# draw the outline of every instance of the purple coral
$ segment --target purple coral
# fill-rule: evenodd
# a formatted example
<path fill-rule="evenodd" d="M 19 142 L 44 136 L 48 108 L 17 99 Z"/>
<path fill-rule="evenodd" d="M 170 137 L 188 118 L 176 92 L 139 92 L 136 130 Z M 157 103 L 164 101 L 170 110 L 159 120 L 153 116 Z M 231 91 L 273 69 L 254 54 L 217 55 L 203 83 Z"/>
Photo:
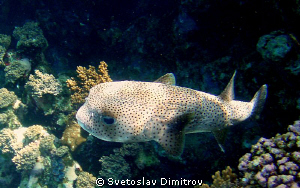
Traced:
<path fill-rule="evenodd" d="M 288 128 L 288 131 L 295 133 L 296 135 L 300 135 L 300 120 L 298 120 L 294 122 L 294 125 L 290 125 Z"/>
<path fill-rule="evenodd" d="M 283 134 L 277 134 L 276 136 L 269 139 L 263 138 L 259 139 L 258 143 L 252 146 L 251 152 L 244 155 L 239 161 L 239 165 L 238 167 L 244 176 L 241 180 L 245 187 L 256 187 L 256 186 L 272 188 L 289 188 L 300 187 L 298 183 L 300 179 L 300 151 L 300 121 L 296 121 L 294 125 L 290 125 L 287 133 Z"/>

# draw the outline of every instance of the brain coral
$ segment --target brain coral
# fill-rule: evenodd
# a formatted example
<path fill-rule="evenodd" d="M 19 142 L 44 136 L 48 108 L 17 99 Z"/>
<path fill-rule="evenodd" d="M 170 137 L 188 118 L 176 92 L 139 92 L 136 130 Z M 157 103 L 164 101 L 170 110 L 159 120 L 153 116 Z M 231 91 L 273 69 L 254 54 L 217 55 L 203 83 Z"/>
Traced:
<path fill-rule="evenodd" d="M 241 180 L 245 187 L 251 187 L 286 188 L 299 187 L 300 173 L 300 167 L 299 169 L 300 161 L 300 121 L 296 121 L 293 125 L 288 126 L 288 132 L 284 134 L 277 134 L 276 136 L 269 139 L 263 138 L 260 139 L 257 144 L 253 145 L 251 149 L 251 153 L 247 153 L 239 160 L 239 164 L 238 169 L 242 172 L 243 176 L 242 180 Z"/>

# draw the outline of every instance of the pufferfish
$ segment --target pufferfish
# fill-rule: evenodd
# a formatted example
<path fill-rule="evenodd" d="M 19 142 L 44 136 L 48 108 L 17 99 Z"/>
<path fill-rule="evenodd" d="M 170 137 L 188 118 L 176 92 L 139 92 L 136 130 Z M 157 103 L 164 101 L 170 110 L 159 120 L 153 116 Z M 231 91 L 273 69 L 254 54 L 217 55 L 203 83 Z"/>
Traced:
<path fill-rule="evenodd" d="M 184 87 L 175 86 L 175 76 L 171 73 L 169 73 L 152 82 L 128 81 L 107 82 L 99 84 L 90 89 L 89 94 L 84 103 L 77 112 L 76 117 L 80 126 L 89 133 L 98 138 L 106 141 L 127 143 L 130 142 L 143 142 L 153 140 L 157 142 L 170 154 L 174 156 L 180 156 L 183 151 L 185 139 L 185 134 L 203 132 L 212 132 L 223 152 L 224 135 L 227 127 L 236 124 L 259 114 L 264 104 L 267 93 L 267 85 L 263 85 L 256 93 L 250 102 L 246 102 L 234 100 L 234 81 L 235 73 L 223 92 L 218 96 Z"/>

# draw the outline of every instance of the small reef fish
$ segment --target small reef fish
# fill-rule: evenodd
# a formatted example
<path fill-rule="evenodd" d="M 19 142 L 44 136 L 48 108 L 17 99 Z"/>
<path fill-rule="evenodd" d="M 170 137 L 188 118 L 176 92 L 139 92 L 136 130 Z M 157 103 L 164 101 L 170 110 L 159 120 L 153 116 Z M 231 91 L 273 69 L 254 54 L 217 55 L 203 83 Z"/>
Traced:
<path fill-rule="evenodd" d="M 175 76 L 171 73 L 169 73 L 152 82 L 126 81 L 110 82 L 102 83 L 91 88 L 85 103 L 81 106 L 76 115 L 79 125 L 85 130 L 97 138 L 107 141 L 128 143 L 129 142 L 143 142 L 153 140 L 157 142 L 170 154 L 174 156 L 178 156 L 182 154 L 184 146 L 185 134 L 203 132 L 212 132 L 215 136 L 223 152 L 224 151 L 222 145 L 225 139 L 226 128 L 259 114 L 264 104 L 267 93 L 267 85 L 263 85 L 256 93 L 250 102 L 246 102 L 234 100 L 234 81 L 235 73 L 223 92 L 218 96 L 184 87 L 175 86 Z"/>

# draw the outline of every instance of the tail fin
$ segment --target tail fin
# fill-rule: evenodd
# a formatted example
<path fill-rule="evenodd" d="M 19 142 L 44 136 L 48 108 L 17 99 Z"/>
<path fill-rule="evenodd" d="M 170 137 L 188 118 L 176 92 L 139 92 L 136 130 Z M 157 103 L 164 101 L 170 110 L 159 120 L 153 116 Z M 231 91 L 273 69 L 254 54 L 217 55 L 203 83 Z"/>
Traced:
<path fill-rule="evenodd" d="M 262 86 L 261 87 L 256 93 L 253 98 L 250 102 L 251 103 L 253 103 L 253 109 L 252 107 L 251 117 L 256 118 L 254 119 L 258 119 L 259 115 L 263 108 L 267 94 L 267 86 L 266 84 Z"/>

